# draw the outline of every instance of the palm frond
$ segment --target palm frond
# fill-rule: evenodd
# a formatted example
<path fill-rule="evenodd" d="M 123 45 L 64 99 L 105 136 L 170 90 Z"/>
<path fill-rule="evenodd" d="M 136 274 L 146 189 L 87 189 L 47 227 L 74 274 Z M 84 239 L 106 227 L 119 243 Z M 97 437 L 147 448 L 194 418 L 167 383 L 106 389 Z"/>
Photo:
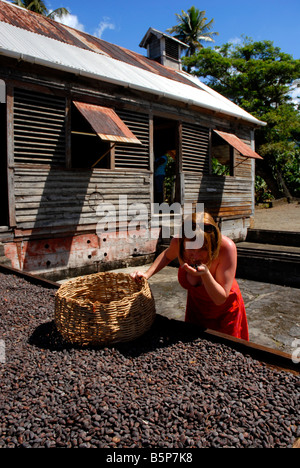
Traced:
<path fill-rule="evenodd" d="M 55 19 L 56 17 L 61 18 L 69 14 L 69 12 L 66 8 L 60 7 L 62 8 L 58 8 L 47 15 L 48 18 L 51 19 Z"/>
<path fill-rule="evenodd" d="M 27 4 L 25 8 L 36 13 L 42 14 L 44 17 L 48 12 L 47 8 L 46 6 L 42 0 L 33 0 L 30 2 L 24 0 L 24 4 Z"/>
<path fill-rule="evenodd" d="M 61 18 L 64 16 L 69 14 L 69 11 L 65 8 L 58 8 L 50 13 L 43 0 L 14 0 L 12 3 L 19 6 L 31 11 L 38 13 L 51 19 L 55 19 L 56 17 Z"/>
<path fill-rule="evenodd" d="M 12 2 L 14 4 L 20 7 L 26 8 L 26 7 L 23 0 L 16 0 Z"/>
<path fill-rule="evenodd" d="M 207 18 L 204 10 L 201 11 L 193 6 L 186 12 L 182 10 L 180 14 L 175 14 L 178 24 L 165 31 L 173 35 L 178 39 L 187 44 L 189 48 L 186 53 L 188 55 L 192 55 L 199 49 L 203 47 L 202 42 L 214 42 L 213 36 L 217 35 L 220 33 L 211 31 L 215 19 L 213 19 L 207 22 Z"/>

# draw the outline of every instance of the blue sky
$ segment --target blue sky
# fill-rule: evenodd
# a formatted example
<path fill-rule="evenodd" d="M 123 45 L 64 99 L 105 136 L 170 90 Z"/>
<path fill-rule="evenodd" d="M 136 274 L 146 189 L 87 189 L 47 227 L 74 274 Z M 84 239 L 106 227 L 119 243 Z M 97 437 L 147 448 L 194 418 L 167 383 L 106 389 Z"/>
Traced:
<path fill-rule="evenodd" d="M 284 52 L 291 54 L 295 58 L 300 58 L 300 30 L 299 26 L 300 10 L 300 0 L 253 0 L 249 1 L 233 0 L 218 0 L 210 1 L 204 0 L 197 2 L 190 0 L 105 0 L 46 0 L 45 4 L 49 10 L 64 6 L 70 11 L 71 15 L 68 19 L 69 25 L 93 35 L 96 35 L 107 41 L 145 55 L 146 51 L 138 46 L 150 26 L 162 31 L 176 24 L 175 13 L 181 13 L 181 10 L 187 11 L 193 4 L 201 10 L 205 10 L 208 20 L 214 18 L 214 25 L 213 30 L 219 32 L 212 46 L 221 45 L 229 41 L 237 41 L 244 35 L 251 37 L 255 40 L 270 40 Z"/>

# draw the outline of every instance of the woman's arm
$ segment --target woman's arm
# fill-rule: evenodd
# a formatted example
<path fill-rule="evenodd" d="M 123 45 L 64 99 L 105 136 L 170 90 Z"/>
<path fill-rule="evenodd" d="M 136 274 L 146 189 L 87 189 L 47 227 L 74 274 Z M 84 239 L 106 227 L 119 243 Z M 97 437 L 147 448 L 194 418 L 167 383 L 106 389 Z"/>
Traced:
<path fill-rule="evenodd" d="M 170 246 L 165 250 L 158 256 L 150 267 L 146 272 L 137 271 L 131 274 L 131 276 L 133 279 L 138 281 L 141 277 L 148 279 L 152 276 L 160 271 L 178 256 L 178 238 L 173 238 L 170 243 Z"/>

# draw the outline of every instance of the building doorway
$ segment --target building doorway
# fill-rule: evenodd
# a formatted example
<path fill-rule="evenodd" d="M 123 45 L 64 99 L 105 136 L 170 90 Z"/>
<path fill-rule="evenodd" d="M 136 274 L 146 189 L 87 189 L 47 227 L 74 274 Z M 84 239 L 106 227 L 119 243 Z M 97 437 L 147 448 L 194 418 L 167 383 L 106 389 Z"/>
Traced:
<path fill-rule="evenodd" d="M 166 203 L 170 205 L 177 201 L 177 197 L 178 165 L 177 161 L 178 153 L 177 149 L 178 145 L 178 122 L 168 119 L 158 117 L 154 117 L 153 123 L 154 133 L 154 199 L 154 203 Z"/>
<path fill-rule="evenodd" d="M 8 226 L 8 195 L 7 172 L 7 137 L 6 96 L 6 86 L 4 81 L 0 79 L 0 195 L 1 199 L 0 222 L 0 226 Z"/>

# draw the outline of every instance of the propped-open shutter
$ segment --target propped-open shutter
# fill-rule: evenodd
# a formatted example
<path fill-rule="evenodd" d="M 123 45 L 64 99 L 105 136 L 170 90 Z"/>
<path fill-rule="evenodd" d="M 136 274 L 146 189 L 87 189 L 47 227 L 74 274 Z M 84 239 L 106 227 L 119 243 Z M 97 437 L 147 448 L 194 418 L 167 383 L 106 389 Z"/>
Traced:
<path fill-rule="evenodd" d="M 121 146 L 117 144 L 115 150 L 115 168 L 132 169 L 149 169 L 149 115 L 125 110 L 115 110 L 118 115 L 137 138 L 138 138 L 142 145 L 131 145 Z"/>
<path fill-rule="evenodd" d="M 113 109 L 96 105 L 76 101 L 72 102 L 89 123 L 93 130 L 102 140 L 120 144 L 141 144 L 141 143 L 130 130 L 115 112 Z"/>
<path fill-rule="evenodd" d="M 22 89 L 14 89 L 14 158 L 16 163 L 38 163 L 60 165 L 65 165 L 65 106 L 66 108 L 65 98 L 35 92 Z"/>
<path fill-rule="evenodd" d="M 213 131 L 220 136 L 227 143 L 238 151 L 243 156 L 247 158 L 259 159 L 263 159 L 260 155 L 253 150 L 245 143 L 234 134 L 229 133 L 216 130 Z"/>
<path fill-rule="evenodd" d="M 209 129 L 200 126 L 184 123 L 183 122 L 182 129 L 182 166 L 184 172 L 190 172 L 209 173 Z"/>

